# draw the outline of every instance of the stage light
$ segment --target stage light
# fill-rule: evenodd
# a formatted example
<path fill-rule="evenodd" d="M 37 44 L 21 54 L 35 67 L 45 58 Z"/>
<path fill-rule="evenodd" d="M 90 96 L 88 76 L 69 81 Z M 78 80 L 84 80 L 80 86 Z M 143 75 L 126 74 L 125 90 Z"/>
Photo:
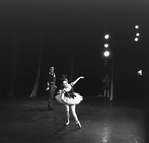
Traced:
<path fill-rule="evenodd" d="M 104 44 L 104 47 L 107 48 L 109 47 L 109 44 Z"/>
<path fill-rule="evenodd" d="M 139 39 L 137 38 L 133 39 L 137 42 Z"/>
<path fill-rule="evenodd" d="M 105 39 L 109 39 L 110 35 L 109 37 L 109 34 L 106 34 L 105 37 Z"/>
<path fill-rule="evenodd" d="M 137 75 L 142 76 L 142 70 L 139 70 L 137 73 Z"/>
<path fill-rule="evenodd" d="M 105 57 L 107 57 L 111 54 L 110 53 L 109 51 L 105 51 L 104 54 Z"/>
<path fill-rule="evenodd" d="M 140 27 L 137 25 L 136 24 L 135 29 L 138 29 Z"/>
<path fill-rule="evenodd" d="M 136 36 L 140 36 L 140 33 L 136 33 Z"/>

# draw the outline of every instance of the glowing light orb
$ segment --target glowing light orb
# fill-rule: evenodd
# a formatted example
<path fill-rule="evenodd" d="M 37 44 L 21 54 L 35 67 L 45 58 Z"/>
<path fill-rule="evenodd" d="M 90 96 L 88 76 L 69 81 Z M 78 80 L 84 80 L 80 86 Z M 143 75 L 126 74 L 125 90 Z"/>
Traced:
<path fill-rule="evenodd" d="M 109 39 L 110 35 L 109 37 L 109 34 L 106 34 L 105 37 L 105 39 Z"/>
<path fill-rule="evenodd" d="M 137 25 L 136 24 L 135 29 L 138 29 L 140 27 Z"/>
<path fill-rule="evenodd" d="M 136 33 L 136 36 L 140 36 L 140 33 Z"/>
<path fill-rule="evenodd" d="M 133 39 L 137 42 L 139 39 L 137 38 Z"/>
<path fill-rule="evenodd" d="M 109 47 L 109 44 L 104 44 L 104 47 L 107 48 Z"/>
<path fill-rule="evenodd" d="M 140 70 L 137 72 L 137 76 L 138 75 L 142 76 L 142 70 Z"/>
<path fill-rule="evenodd" d="M 109 51 L 105 51 L 104 54 L 105 57 L 107 57 L 111 54 L 110 53 Z"/>

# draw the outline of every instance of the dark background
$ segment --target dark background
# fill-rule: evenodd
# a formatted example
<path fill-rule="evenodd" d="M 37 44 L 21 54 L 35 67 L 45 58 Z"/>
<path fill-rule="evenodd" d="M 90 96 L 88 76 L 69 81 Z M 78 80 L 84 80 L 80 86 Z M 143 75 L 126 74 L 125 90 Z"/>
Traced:
<path fill-rule="evenodd" d="M 0 68 L 1 66 L 0 75 L 0 96 L 5 97 L 8 91 L 13 72 L 13 67 L 15 67 L 16 73 L 15 95 L 24 96 L 29 96 L 33 89 L 35 82 L 40 56 L 41 55 L 40 77 L 38 89 L 38 96 L 46 94 L 45 90 L 48 71 L 50 66 L 54 66 L 57 77 L 57 84 L 60 84 L 59 79 L 63 73 L 67 74 L 70 80 L 74 80 L 81 75 L 85 76 L 84 80 L 79 81 L 75 87 L 77 91 L 84 95 L 97 96 L 101 89 L 101 78 L 105 72 L 105 69 L 103 63 L 104 57 L 102 56 L 103 52 L 104 36 L 106 33 L 110 33 L 110 45 L 111 55 L 113 57 L 114 69 L 114 98 L 130 98 L 143 97 L 147 95 L 148 82 L 148 64 L 149 58 L 148 54 L 149 42 L 148 38 L 149 36 L 149 2 L 146 0 L 12 0 L 0 0 Z M 137 23 L 140 27 L 139 29 L 140 35 L 140 39 L 137 45 L 134 41 L 135 33 L 136 32 L 134 27 Z M 136 76 L 139 69 L 143 69 L 143 77 Z M 111 57 L 109 59 L 109 70 L 111 66 Z"/>

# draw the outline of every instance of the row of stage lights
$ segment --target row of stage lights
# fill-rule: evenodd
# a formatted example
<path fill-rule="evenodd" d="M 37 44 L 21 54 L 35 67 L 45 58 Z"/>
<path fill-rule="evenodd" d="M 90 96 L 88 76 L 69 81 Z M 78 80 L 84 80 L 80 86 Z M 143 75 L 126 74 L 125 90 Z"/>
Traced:
<path fill-rule="evenodd" d="M 104 39 L 105 39 L 104 50 L 105 48 L 103 55 L 104 53 L 104 57 L 109 57 L 110 55 L 109 47 L 109 43 L 110 35 L 109 34 L 105 34 Z M 139 29 L 139 25 L 135 25 L 135 32 L 136 30 L 134 41 L 137 42 L 139 41 L 139 35 L 140 37 Z"/>
<path fill-rule="evenodd" d="M 105 51 L 104 50 L 104 55 L 105 57 L 109 57 L 110 55 L 110 53 L 108 49 L 109 49 L 109 41 L 110 35 L 108 34 L 107 33 L 104 37 L 105 41 L 106 41 L 104 45 Z"/>
<path fill-rule="evenodd" d="M 103 63 L 105 65 L 107 65 L 108 61 L 107 59 L 110 55 L 110 48 L 108 47 L 110 47 L 109 43 L 110 35 L 109 34 L 105 34 L 104 37 L 105 42 L 104 45 L 104 53 L 103 54 L 105 58 L 106 56 L 106 58 Z M 140 39 L 139 38 L 140 35 L 139 30 L 139 25 L 135 25 L 135 32 L 136 30 L 135 35 L 134 41 L 136 42 L 136 46 L 138 46 L 138 43 Z M 140 69 L 137 73 L 138 75 L 142 75 L 142 70 Z"/>
<path fill-rule="evenodd" d="M 107 59 L 110 55 L 109 47 L 110 47 L 109 43 L 111 42 L 109 42 L 110 36 L 109 34 L 105 34 L 104 39 L 105 43 L 104 44 L 104 53 L 103 54 L 105 58 L 106 56 L 106 59 L 104 59 L 103 64 L 106 65 L 108 64 L 108 60 Z"/>
<path fill-rule="evenodd" d="M 134 41 L 137 42 L 139 41 L 139 35 L 140 37 L 139 29 L 139 25 L 136 25 L 135 28 L 136 31 Z"/>
<path fill-rule="evenodd" d="M 139 29 L 139 25 L 136 25 L 135 28 L 135 32 L 136 30 L 134 41 L 136 42 L 136 46 L 138 49 L 139 45 L 138 42 L 140 41 L 139 36 L 140 36 Z M 143 74 L 142 68 L 141 70 L 139 66 L 139 70 L 137 71 L 137 75 L 140 76 L 144 75 Z"/>

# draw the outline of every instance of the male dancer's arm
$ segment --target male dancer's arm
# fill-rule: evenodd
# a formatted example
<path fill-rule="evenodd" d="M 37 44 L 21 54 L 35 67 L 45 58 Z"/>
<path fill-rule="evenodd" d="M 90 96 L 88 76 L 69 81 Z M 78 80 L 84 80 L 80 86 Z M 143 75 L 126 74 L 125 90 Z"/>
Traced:
<path fill-rule="evenodd" d="M 50 73 L 49 72 L 48 77 L 47 86 L 46 91 L 49 90 L 51 77 Z"/>

